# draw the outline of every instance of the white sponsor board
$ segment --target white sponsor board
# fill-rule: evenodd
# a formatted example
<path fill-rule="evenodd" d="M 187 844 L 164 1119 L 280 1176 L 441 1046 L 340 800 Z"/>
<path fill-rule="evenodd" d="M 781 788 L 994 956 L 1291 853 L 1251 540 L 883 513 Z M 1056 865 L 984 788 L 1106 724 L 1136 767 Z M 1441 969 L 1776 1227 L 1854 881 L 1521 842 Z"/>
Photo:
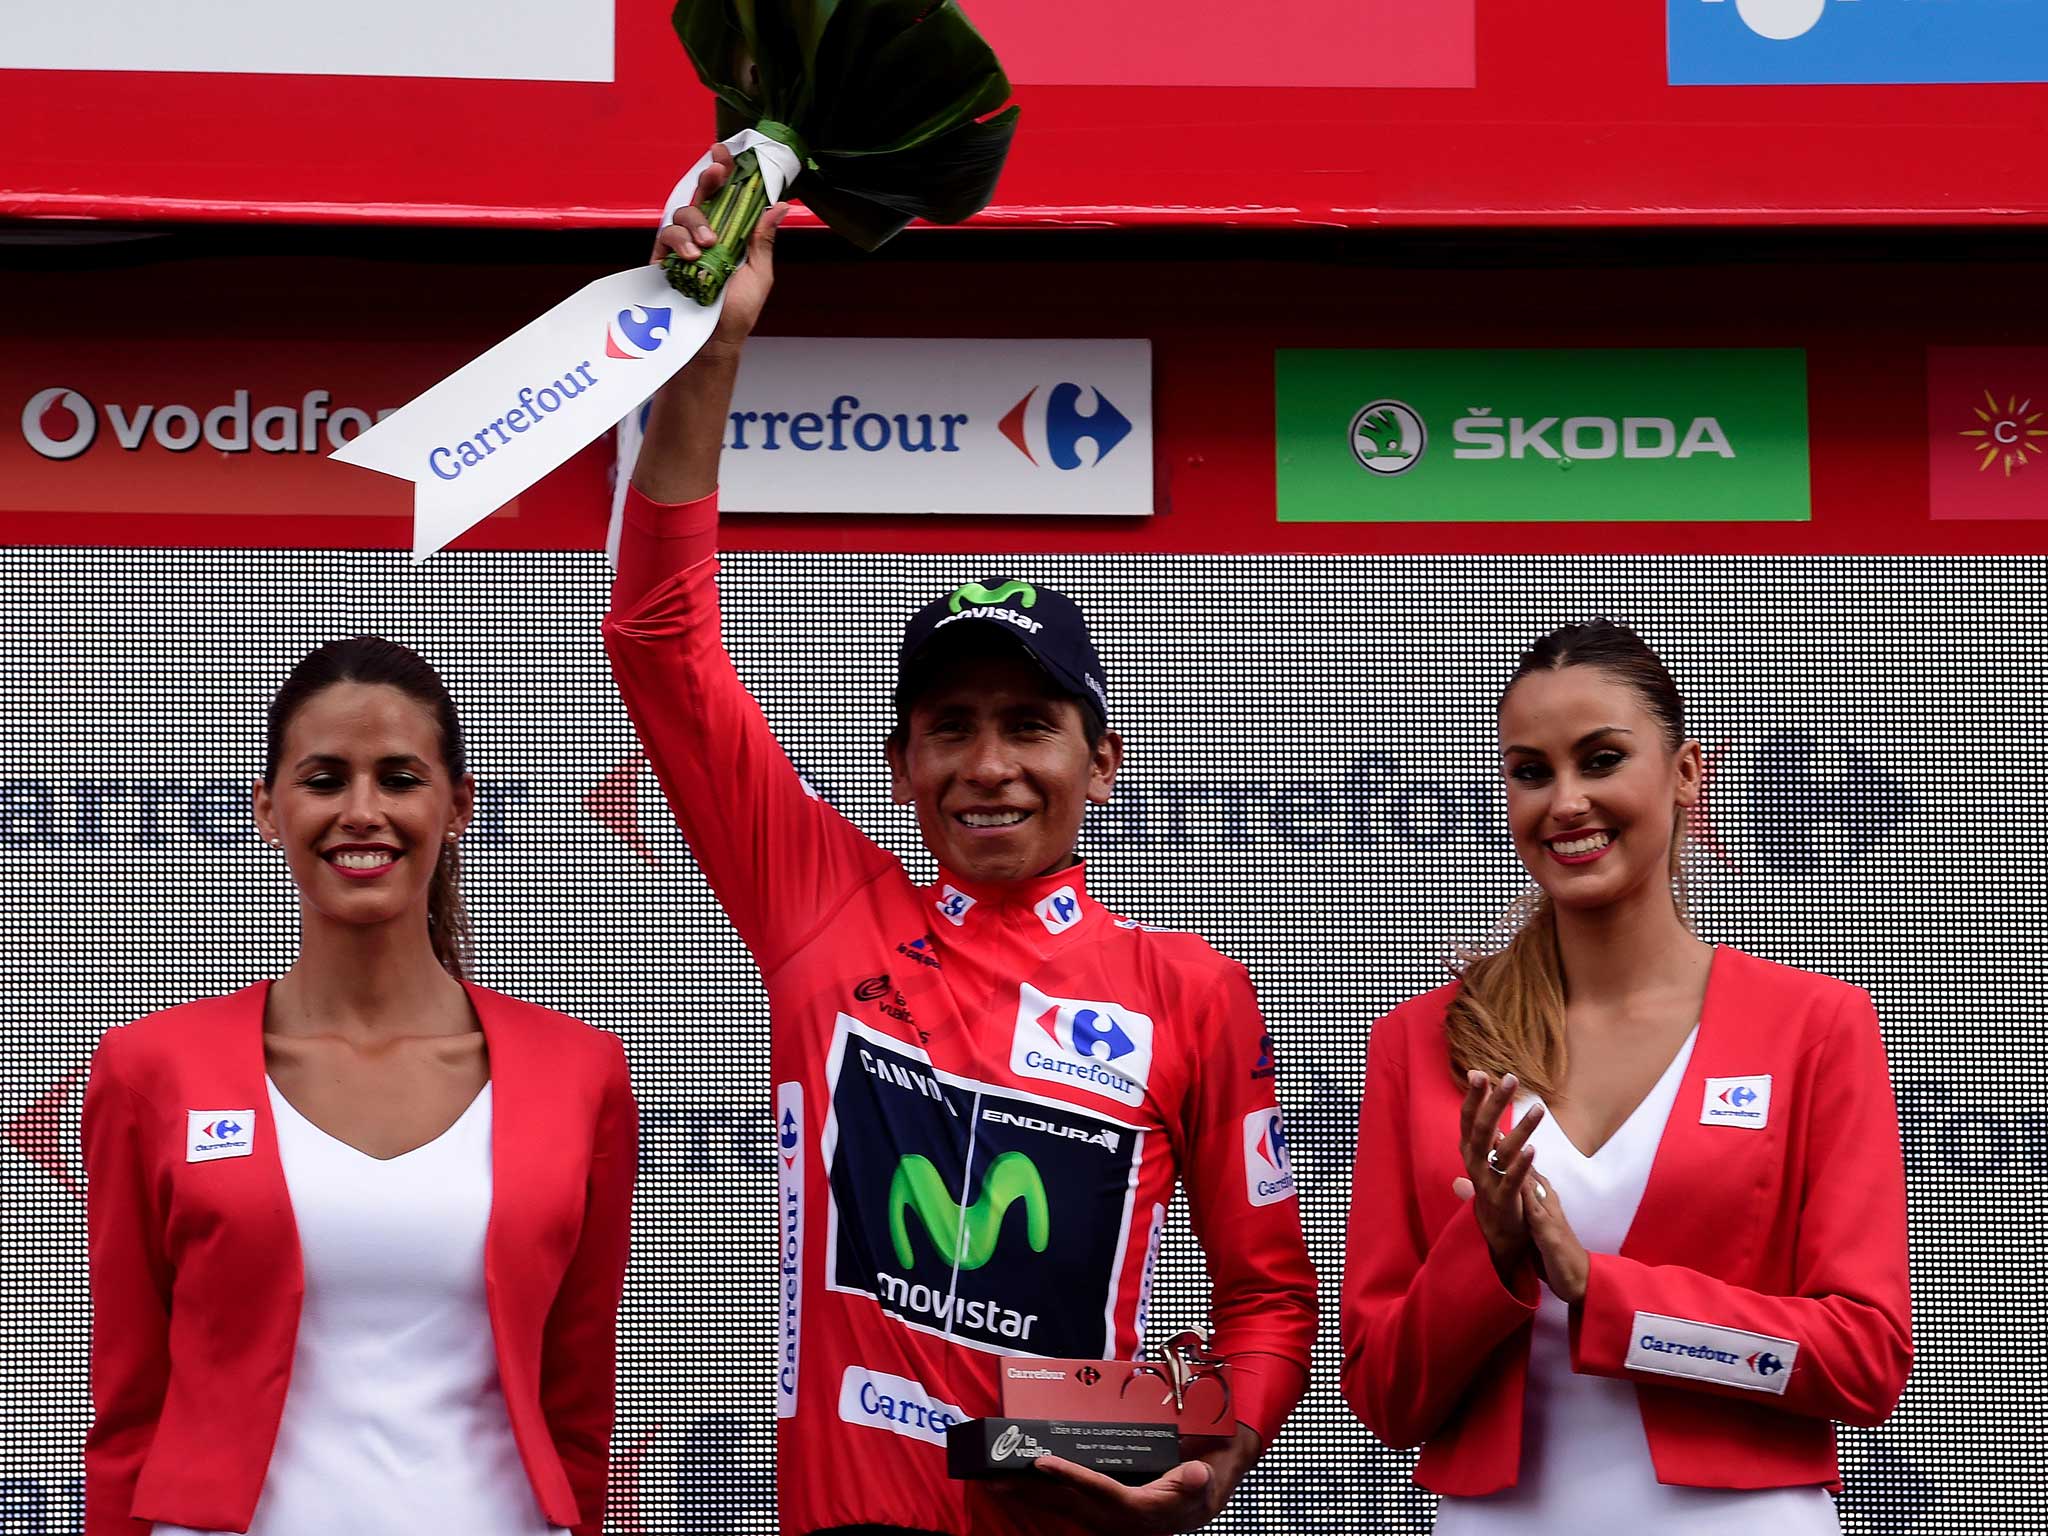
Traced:
<path fill-rule="evenodd" d="M 0 6 L 0 63 L 12 68 L 191 73 L 256 73 L 607 82 L 614 79 L 614 0 L 350 0 L 344 7 L 307 0 L 184 0 L 172 6 L 157 0 L 64 0 L 64 4 Z"/>
<path fill-rule="evenodd" d="M 722 465 L 721 505 L 725 511 L 866 514 L 1054 514 L 1140 516 L 1153 512 L 1151 344 L 1142 340 L 1065 340 L 757 338 L 750 342 L 740 371 Z"/>

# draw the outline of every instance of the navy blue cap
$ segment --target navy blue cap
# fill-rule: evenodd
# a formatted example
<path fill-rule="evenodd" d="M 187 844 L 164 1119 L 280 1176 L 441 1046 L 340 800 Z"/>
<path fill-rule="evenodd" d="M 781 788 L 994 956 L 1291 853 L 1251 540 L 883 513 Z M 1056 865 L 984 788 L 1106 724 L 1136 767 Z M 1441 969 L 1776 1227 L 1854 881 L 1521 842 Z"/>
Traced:
<path fill-rule="evenodd" d="M 1015 642 L 1041 667 L 1061 690 L 1074 696 L 1101 719 L 1107 720 L 1106 675 L 1079 607 L 1064 594 L 1014 578 L 993 585 L 971 582 L 921 608 L 907 623 L 899 653 L 896 701 L 901 708 L 913 668 L 942 637 L 988 626 Z"/>

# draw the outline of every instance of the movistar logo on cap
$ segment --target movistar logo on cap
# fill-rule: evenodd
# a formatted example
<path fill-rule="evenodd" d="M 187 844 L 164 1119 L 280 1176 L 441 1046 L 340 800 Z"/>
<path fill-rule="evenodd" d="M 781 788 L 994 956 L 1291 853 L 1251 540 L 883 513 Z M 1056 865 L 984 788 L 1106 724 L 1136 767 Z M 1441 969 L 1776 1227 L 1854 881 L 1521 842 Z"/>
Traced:
<path fill-rule="evenodd" d="M 949 597 L 948 610 L 957 615 L 966 604 L 999 606 L 1014 598 L 1019 599 L 1021 607 L 1032 608 L 1038 599 L 1035 589 L 1031 584 L 1018 580 L 1011 580 L 992 590 L 978 583 L 963 584 Z"/>
<path fill-rule="evenodd" d="M 979 1269 L 993 1256 L 1008 1208 L 1020 1202 L 1025 1206 L 1027 1239 L 1033 1251 L 1042 1254 L 1049 1244 L 1050 1214 L 1048 1197 L 1039 1171 L 1026 1154 L 1010 1150 L 995 1158 L 985 1170 L 978 1199 L 964 1208 L 952 1198 L 936 1166 L 922 1155 L 905 1155 L 899 1162 L 889 1190 L 890 1231 L 898 1263 L 909 1270 L 916 1262 L 905 1213 L 914 1212 L 943 1263 L 961 1269 Z"/>

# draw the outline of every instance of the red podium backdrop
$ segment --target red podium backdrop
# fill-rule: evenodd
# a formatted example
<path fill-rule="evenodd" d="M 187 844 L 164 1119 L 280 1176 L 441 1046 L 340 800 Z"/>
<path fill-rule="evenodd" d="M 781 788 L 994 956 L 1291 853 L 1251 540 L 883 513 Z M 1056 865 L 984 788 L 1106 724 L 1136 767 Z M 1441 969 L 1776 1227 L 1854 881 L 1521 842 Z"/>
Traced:
<path fill-rule="evenodd" d="M 1740 12 L 1822 0 L 1588 0 L 1306 0 L 1262 10 L 1220 0 L 967 0 L 966 6 L 1010 62 L 1024 122 L 988 227 L 1232 223 L 1280 227 L 1935 223 L 2004 226 L 2048 214 L 2048 115 L 2029 84 L 1672 86 L 1674 47 L 1702 20 L 1725 42 L 1759 42 Z M 562 54 L 561 74 L 586 70 L 602 2 L 400 5 L 374 0 L 389 41 L 322 39 L 284 58 L 247 39 L 239 0 L 187 0 L 166 43 L 125 45 L 126 69 L 8 68 L 28 58 L 81 64 L 114 50 L 115 19 L 171 14 L 142 0 L 78 0 L 0 19 L 0 77 L 10 107 L 0 125 L 0 215 L 640 226 L 707 136 L 711 113 L 656 0 L 617 5 L 607 78 L 412 78 L 412 68 L 541 73 L 533 58 Z M 1944 78 L 1945 31 L 1986 6 L 2022 47 L 2034 7 L 2005 0 L 1839 0 L 1799 46 L 1840 51 L 1859 25 L 1917 11 L 1903 77 Z M 499 41 L 466 49 L 409 14 Z"/>

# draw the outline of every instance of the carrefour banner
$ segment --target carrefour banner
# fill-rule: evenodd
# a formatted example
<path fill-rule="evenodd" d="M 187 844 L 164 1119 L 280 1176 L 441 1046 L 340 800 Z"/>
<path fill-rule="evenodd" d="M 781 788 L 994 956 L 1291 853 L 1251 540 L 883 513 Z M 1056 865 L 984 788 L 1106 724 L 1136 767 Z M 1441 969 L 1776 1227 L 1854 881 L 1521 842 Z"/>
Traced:
<path fill-rule="evenodd" d="M 1772 522 L 1810 519 L 1805 356 L 1797 349 L 1282 350 L 1276 357 L 1277 513 L 1281 522 Z"/>
<path fill-rule="evenodd" d="M 2015 83 L 2048 81 L 2048 9 L 2034 0 L 1668 0 L 1669 83 L 1676 85 Z"/>
<path fill-rule="evenodd" d="M 891 513 L 1146 516 L 1154 510 L 1151 345 L 1144 340 L 761 338 L 750 341 L 738 378 L 721 467 L 721 506 L 729 512 Z M 637 421 L 623 436 L 620 458 L 626 474 L 638 451 Z"/>

